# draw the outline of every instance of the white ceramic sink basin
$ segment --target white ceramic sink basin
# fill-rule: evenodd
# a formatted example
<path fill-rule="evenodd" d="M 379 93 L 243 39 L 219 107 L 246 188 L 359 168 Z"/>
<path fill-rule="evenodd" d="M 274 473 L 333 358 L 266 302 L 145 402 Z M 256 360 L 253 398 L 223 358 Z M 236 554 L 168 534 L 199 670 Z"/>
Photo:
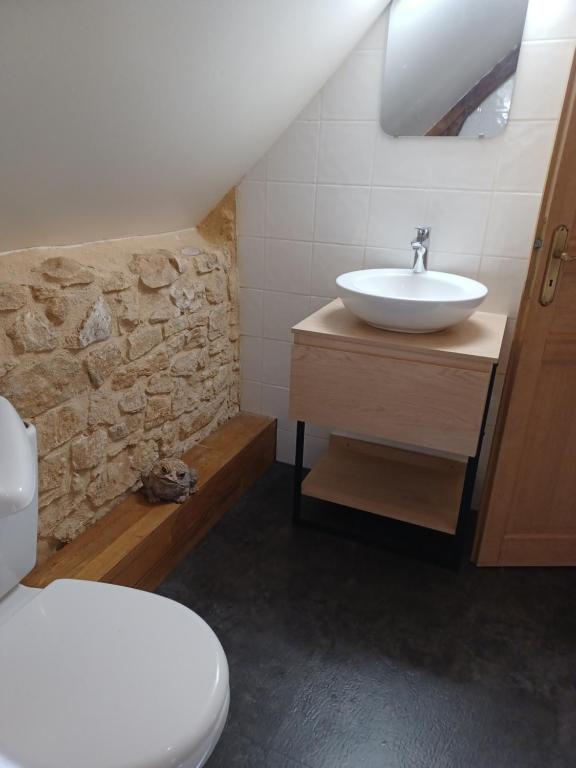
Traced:
<path fill-rule="evenodd" d="M 386 269 L 382 268 L 349 272 L 339 276 L 336 281 L 338 294 L 347 308 L 356 316 L 374 326 L 388 330 L 412 333 L 425 333 L 441 330 L 467 319 L 481 303 L 489 291 L 485 286 L 476 280 L 442 272 L 430 271 L 415 273 L 409 269 Z"/>

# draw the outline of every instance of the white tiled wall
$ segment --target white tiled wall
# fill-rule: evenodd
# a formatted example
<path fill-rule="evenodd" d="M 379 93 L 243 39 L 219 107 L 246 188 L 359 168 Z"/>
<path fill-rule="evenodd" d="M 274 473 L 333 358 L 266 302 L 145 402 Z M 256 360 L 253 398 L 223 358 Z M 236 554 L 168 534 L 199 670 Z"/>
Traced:
<path fill-rule="evenodd" d="M 484 310 L 509 314 L 512 329 L 527 269 L 540 201 L 576 39 L 576 7 L 573 0 L 530 0 L 509 125 L 499 137 L 485 140 L 442 138 L 393 139 L 384 134 L 378 123 L 380 81 L 385 40 L 385 18 L 378 21 L 329 82 L 240 185 L 238 196 L 242 344 L 243 408 L 279 417 L 278 458 L 292 463 L 294 450 L 294 426 L 287 417 L 290 343 L 290 326 L 334 297 L 334 279 L 340 273 L 365 266 L 411 266 L 412 254 L 409 245 L 415 225 L 432 225 L 430 267 L 477 277 L 490 288 Z M 326 446 L 326 432 L 312 427 L 307 440 L 307 462 Z M 492 428 L 497 409 L 492 408 L 489 421 Z M 503 377 L 503 366 L 496 385 L 499 391 Z"/>
<path fill-rule="evenodd" d="M 477 138 L 478 136 L 491 137 L 496 136 L 506 125 L 509 118 L 509 112 L 514 84 L 514 76 L 512 76 L 496 90 L 489 94 L 464 122 L 459 132 L 460 136 Z"/>

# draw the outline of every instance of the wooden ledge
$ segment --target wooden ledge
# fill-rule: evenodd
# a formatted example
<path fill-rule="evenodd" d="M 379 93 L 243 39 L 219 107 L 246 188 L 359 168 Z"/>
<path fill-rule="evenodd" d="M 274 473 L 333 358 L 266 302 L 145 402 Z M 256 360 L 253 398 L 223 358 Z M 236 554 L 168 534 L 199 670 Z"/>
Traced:
<path fill-rule="evenodd" d="M 150 504 L 141 493 L 132 493 L 111 512 L 58 552 L 44 564 L 33 570 L 23 582 L 27 586 L 43 588 L 58 578 L 72 578 L 99 581 L 150 590 L 155 589 L 180 560 L 200 542 L 214 525 L 248 488 L 275 460 L 276 421 L 267 417 L 241 413 L 219 428 L 203 442 L 190 450 L 182 459 L 199 471 L 198 491 L 183 503 Z"/>

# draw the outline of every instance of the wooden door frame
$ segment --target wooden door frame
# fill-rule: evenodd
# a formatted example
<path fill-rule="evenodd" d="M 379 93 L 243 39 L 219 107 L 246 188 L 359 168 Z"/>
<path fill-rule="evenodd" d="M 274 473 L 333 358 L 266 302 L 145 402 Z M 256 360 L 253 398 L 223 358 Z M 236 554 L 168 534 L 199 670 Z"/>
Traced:
<path fill-rule="evenodd" d="M 527 537 L 522 537 L 514 557 L 503 557 L 502 552 L 510 511 L 514 497 L 527 416 L 533 396 L 535 372 L 540 367 L 543 342 L 553 315 L 539 304 L 539 296 L 545 271 L 552 230 L 561 223 L 573 224 L 576 211 L 576 56 L 573 61 L 545 188 L 536 231 L 536 240 L 523 293 L 488 465 L 472 560 L 479 566 L 502 565 L 551 565 L 572 564 L 574 543 L 570 542 L 570 552 L 566 552 L 566 543 L 560 536 L 556 541 L 547 543 L 551 553 L 548 558 L 530 552 L 531 544 Z M 535 537 L 532 549 L 537 548 L 542 542 Z M 574 241 L 576 233 L 572 230 L 570 240 Z M 536 247 L 539 240 L 544 244 L 541 248 Z M 533 373 L 532 377 L 525 375 L 529 370 Z"/>

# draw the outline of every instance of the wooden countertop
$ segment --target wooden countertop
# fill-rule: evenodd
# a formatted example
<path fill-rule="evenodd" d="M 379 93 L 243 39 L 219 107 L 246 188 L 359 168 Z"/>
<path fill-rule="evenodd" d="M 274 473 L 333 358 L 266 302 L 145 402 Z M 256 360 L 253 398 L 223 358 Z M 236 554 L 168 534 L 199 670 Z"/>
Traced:
<path fill-rule="evenodd" d="M 450 358 L 454 364 L 458 360 L 479 363 L 483 366 L 498 362 L 507 318 L 503 315 L 476 311 L 469 319 L 441 332 L 413 334 L 380 330 L 360 320 L 347 310 L 340 299 L 336 299 L 294 326 L 292 330 L 296 343 L 320 345 L 321 338 L 331 346 L 335 343 L 359 345 L 366 351 L 371 348 L 373 353 L 389 351 L 410 356 L 437 358 L 442 362 Z"/>

